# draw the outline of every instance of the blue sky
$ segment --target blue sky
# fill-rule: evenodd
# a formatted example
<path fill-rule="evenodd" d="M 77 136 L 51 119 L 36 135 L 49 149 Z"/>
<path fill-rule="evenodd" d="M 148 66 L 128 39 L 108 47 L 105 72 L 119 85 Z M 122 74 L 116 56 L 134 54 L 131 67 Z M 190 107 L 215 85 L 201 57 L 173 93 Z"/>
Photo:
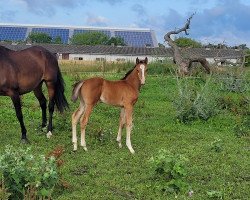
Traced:
<path fill-rule="evenodd" d="M 192 13 L 196 13 L 191 22 L 191 28 L 189 32 L 189 37 L 193 38 L 203 43 L 224 43 L 228 45 L 233 45 L 246 44 L 250 48 L 250 0 L 136 0 L 46 0 L 0 0 L 0 23 L 37 24 L 76 26 L 115 27 L 120 27 L 149 28 L 155 31 L 158 42 L 164 43 L 164 36 L 168 31 L 181 27 L 185 24 L 186 20 Z"/>

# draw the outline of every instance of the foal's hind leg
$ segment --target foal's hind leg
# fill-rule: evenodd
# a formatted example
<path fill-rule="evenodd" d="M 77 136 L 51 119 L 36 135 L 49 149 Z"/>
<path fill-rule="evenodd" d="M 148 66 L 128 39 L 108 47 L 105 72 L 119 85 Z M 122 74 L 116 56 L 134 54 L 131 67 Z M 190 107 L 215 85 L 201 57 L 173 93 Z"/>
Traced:
<path fill-rule="evenodd" d="M 88 120 L 93 108 L 93 105 L 89 104 L 85 105 L 85 110 L 84 114 L 81 119 L 80 125 L 81 129 L 81 145 L 84 149 L 86 152 L 87 150 L 85 138 L 85 132 L 86 126 L 88 122 Z"/>
<path fill-rule="evenodd" d="M 43 93 L 42 92 L 42 82 L 34 91 L 34 93 L 39 102 L 42 112 L 42 128 L 46 127 L 47 120 L 46 111 L 46 107 L 47 101 Z"/>
<path fill-rule="evenodd" d="M 84 103 L 83 105 L 82 101 L 80 101 L 80 105 L 78 109 L 72 114 L 72 141 L 74 149 L 75 152 L 77 149 L 77 138 L 76 127 L 81 115 L 83 114 L 84 110 Z"/>
<path fill-rule="evenodd" d="M 21 128 L 22 135 L 21 140 L 24 142 L 28 142 L 27 138 L 26 133 L 27 132 L 23 121 L 23 117 L 21 107 L 21 103 L 19 94 L 15 94 L 17 93 L 14 94 L 10 96 L 12 100 L 13 104 L 15 108 L 17 118 L 18 118 Z"/>
<path fill-rule="evenodd" d="M 121 140 L 122 134 L 122 130 L 124 126 L 125 122 L 125 113 L 124 108 L 121 108 L 120 118 L 119 123 L 119 128 L 118 132 L 117 139 L 116 139 L 120 148 L 122 147 Z"/>

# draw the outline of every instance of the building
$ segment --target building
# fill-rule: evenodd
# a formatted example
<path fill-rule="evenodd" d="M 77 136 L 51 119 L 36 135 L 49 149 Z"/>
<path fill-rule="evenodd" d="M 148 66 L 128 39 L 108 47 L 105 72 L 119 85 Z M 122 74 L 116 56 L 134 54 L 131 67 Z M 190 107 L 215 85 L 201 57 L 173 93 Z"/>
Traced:
<path fill-rule="evenodd" d="M 150 47 L 139 47 L 117 46 L 109 46 L 99 45 L 95 46 L 83 45 L 75 45 L 53 44 L 39 44 L 53 53 L 57 55 L 59 60 L 73 60 L 96 61 L 106 61 L 110 62 L 131 61 L 133 62 L 137 57 L 142 58 L 148 57 L 149 62 L 154 61 L 161 61 L 165 59 L 173 60 L 173 52 L 171 48 L 157 47 L 154 48 Z M 234 64 L 241 63 L 245 53 L 241 50 L 233 49 L 219 49 L 197 48 L 185 48 L 181 50 L 183 57 L 197 57 L 206 58 L 209 63 L 213 64 L 217 62 L 218 65 L 225 63 L 226 64 Z M 27 48 L 31 46 L 31 44 L 4 43 L 0 43 L 0 45 L 4 46 L 10 49 L 18 51 Z"/>
<path fill-rule="evenodd" d="M 70 44 L 70 38 L 75 34 L 96 31 L 101 32 L 105 34 L 109 37 L 119 37 L 123 38 L 127 46 L 136 47 L 158 47 L 158 44 L 155 33 L 154 31 L 149 29 L 135 28 L 120 28 L 98 27 L 92 27 L 70 26 L 63 26 L 41 25 L 36 25 L 14 24 L 8 24 L 0 23 L 0 41 L 25 41 L 30 33 L 46 33 L 54 40 L 59 37 L 63 44 Z"/>

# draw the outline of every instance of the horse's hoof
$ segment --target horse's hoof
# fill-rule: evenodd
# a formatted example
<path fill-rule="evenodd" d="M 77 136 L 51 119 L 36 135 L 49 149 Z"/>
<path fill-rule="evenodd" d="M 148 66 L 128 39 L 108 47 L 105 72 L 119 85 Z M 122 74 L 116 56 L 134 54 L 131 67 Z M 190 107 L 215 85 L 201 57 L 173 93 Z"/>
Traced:
<path fill-rule="evenodd" d="M 47 137 L 48 139 L 51 138 L 52 134 L 50 130 L 47 134 Z"/>
<path fill-rule="evenodd" d="M 25 139 L 21 139 L 21 143 L 24 144 L 30 144 L 29 140 L 27 138 Z"/>

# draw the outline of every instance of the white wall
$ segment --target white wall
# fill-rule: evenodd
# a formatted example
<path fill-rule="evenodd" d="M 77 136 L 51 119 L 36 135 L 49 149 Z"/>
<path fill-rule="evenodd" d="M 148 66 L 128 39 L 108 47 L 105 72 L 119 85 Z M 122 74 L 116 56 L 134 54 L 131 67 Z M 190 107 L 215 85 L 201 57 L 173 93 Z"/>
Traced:
<path fill-rule="evenodd" d="M 165 57 L 160 57 L 144 55 L 139 56 L 129 55 L 107 55 L 85 54 L 69 54 L 69 60 L 79 60 L 79 58 L 82 58 L 82 60 L 89 61 L 95 61 L 99 59 L 99 60 L 103 59 L 107 61 L 111 61 L 115 62 L 120 61 L 130 61 L 134 62 L 138 56 L 139 59 L 145 59 L 143 58 L 148 57 L 149 62 L 159 60 L 163 60 L 167 58 Z"/>

